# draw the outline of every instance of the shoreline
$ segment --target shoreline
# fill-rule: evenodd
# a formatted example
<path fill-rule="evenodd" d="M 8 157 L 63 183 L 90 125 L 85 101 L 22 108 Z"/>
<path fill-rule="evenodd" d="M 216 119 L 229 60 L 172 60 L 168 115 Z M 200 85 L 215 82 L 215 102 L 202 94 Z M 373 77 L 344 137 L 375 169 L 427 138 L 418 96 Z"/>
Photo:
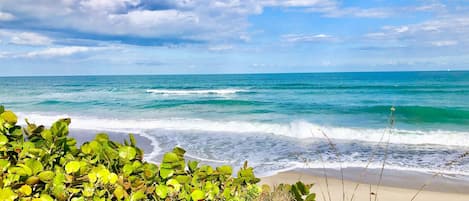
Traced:
<path fill-rule="evenodd" d="M 411 200 L 423 185 L 430 179 L 431 181 L 417 196 L 414 200 L 431 201 L 444 201 L 448 200 L 455 201 L 465 201 L 469 200 L 469 182 L 460 179 L 441 177 L 434 177 L 430 174 L 425 173 L 394 170 L 385 170 L 383 174 L 381 185 L 377 188 L 378 179 L 380 170 L 369 170 L 366 176 L 360 178 L 361 168 L 343 168 L 344 176 L 343 187 L 340 172 L 340 170 L 332 169 L 326 169 L 327 183 L 324 174 L 324 169 L 298 169 L 282 172 L 275 175 L 261 178 L 261 184 L 266 184 L 271 186 L 275 186 L 281 183 L 293 183 L 300 181 L 307 183 L 315 183 L 311 191 L 316 193 L 317 201 L 326 201 L 343 200 L 343 195 L 342 186 L 345 190 L 345 200 L 351 200 L 353 194 L 353 200 L 361 201 L 362 200 L 374 200 L 376 195 L 378 195 L 378 200 L 383 201 Z M 357 189 L 354 194 L 355 188 Z"/>
<path fill-rule="evenodd" d="M 454 178 L 452 175 L 434 176 L 430 173 L 407 170 L 384 169 L 383 176 L 380 189 L 387 194 L 392 194 L 398 192 L 406 196 L 414 195 L 423 184 L 427 184 L 419 197 L 424 194 L 440 197 L 448 194 L 451 196 L 455 195 L 462 196 L 465 200 L 469 200 L 469 178 L 458 175 Z M 275 185 L 281 183 L 293 183 L 299 180 L 308 183 L 312 182 L 319 185 L 313 188 L 320 198 L 320 192 L 324 190 L 325 183 L 324 170 L 327 175 L 331 192 L 342 195 L 341 174 L 339 169 L 331 168 L 297 168 L 290 170 L 281 171 L 272 175 L 261 177 L 261 184 Z M 364 194 L 369 194 L 369 187 L 375 188 L 379 177 L 380 169 L 367 168 L 365 175 L 363 168 L 353 167 L 347 167 L 342 169 L 344 176 L 344 180 L 350 195 L 357 183 L 360 183 L 357 193 Z M 93 139 L 96 134 L 101 132 L 109 134 L 110 139 L 121 142 L 128 138 L 128 133 L 116 131 L 80 129 L 71 129 L 69 135 L 77 140 L 77 146 L 86 141 Z M 154 153 L 155 147 L 151 139 L 144 134 L 134 133 L 138 146 L 143 149 L 147 160 L 154 162 L 155 156 L 162 153 Z M 443 200 L 458 200 L 451 197 Z M 425 200 L 433 201 L 430 198 Z"/>

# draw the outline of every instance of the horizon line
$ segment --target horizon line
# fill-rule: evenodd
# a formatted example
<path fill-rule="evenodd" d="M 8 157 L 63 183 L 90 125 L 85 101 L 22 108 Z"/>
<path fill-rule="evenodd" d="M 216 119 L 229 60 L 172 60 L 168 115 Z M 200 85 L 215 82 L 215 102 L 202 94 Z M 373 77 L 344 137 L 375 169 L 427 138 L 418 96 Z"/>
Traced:
<path fill-rule="evenodd" d="M 168 73 L 158 74 L 154 73 L 144 74 L 75 74 L 77 75 L 69 74 L 59 74 L 53 75 L 55 74 L 31 75 L 0 75 L 0 78 L 29 77 L 75 77 L 98 76 L 104 76 L 102 77 L 109 76 L 173 76 L 177 75 L 182 76 L 193 76 L 200 75 L 198 76 L 209 75 L 263 75 L 286 74 L 320 74 L 345 73 L 343 74 L 352 73 L 399 73 L 422 72 L 469 72 L 469 68 L 464 70 L 410 70 L 390 71 L 386 70 L 380 71 L 328 71 L 306 72 L 269 72 L 247 73 L 173 73 Z"/>

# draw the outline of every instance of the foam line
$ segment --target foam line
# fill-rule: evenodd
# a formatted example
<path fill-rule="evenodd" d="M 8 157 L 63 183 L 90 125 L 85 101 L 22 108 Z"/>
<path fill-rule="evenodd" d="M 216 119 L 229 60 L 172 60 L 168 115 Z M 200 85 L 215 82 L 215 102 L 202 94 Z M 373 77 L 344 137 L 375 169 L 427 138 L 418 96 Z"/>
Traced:
<path fill-rule="evenodd" d="M 242 121 L 218 121 L 202 119 L 169 118 L 165 119 L 143 119 L 139 120 L 127 119 L 111 119 L 75 116 L 71 116 L 72 120 L 71 128 L 91 129 L 102 130 L 112 130 L 126 132 L 143 132 L 147 130 L 158 129 L 185 131 L 192 131 L 224 132 L 233 134 L 252 133 L 257 133 L 278 135 L 301 139 L 325 139 L 321 131 L 326 133 L 329 138 L 337 140 L 352 140 L 370 142 L 378 142 L 385 129 L 337 127 L 322 126 L 301 120 L 293 121 L 289 123 L 266 123 Z M 393 133 L 390 142 L 396 144 L 429 144 L 451 146 L 460 146 L 465 147 L 469 146 L 469 132 L 441 130 L 424 131 L 418 130 L 396 130 Z M 19 113 L 21 118 L 25 117 L 39 124 L 49 125 L 53 122 L 60 118 L 69 117 L 69 115 L 57 115 L 25 114 Z"/>

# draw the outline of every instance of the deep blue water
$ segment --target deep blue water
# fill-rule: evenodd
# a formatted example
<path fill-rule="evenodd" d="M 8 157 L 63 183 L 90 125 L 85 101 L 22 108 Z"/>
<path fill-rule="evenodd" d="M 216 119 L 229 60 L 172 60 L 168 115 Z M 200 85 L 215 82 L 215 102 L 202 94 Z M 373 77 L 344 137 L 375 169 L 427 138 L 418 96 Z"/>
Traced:
<path fill-rule="evenodd" d="M 55 77 L 0 77 L 0 103 L 26 117 L 39 123 L 50 124 L 54 119 L 64 116 L 72 117 L 72 128 L 78 128 L 141 133 L 153 139 L 159 146 L 155 152 L 165 151 L 176 145 L 184 146 L 192 157 L 209 162 L 229 162 L 237 165 L 248 159 L 262 172 L 301 166 L 305 160 L 318 161 L 318 154 L 325 154 L 326 162 L 334 166 L 336 159 L 328 155 L 330 151 L 324 141 L 323 132 L 335 142 L 346 156 L 339 159 L 350 166 L 361 166 L 367 160 L 371 150 L 375 148 L 389 124 L 390 109 L 393 105 L 396 109 L 394 116 L 396 124 L 390 140 L 392 145 L 389 167 L 427 170 L 440 170 L 465 174 L 463 169 L 469 165 L 466 160 L 453 167 L 442 167 L 443 158 L 455 157 L 469 148 L 469 72 L 380 72 L 373 73 L 264 74 L 242 75 L 169 75 L 135 76 L 77 76 Z M 379 165 L 379 153 L 374 164 Z"/>

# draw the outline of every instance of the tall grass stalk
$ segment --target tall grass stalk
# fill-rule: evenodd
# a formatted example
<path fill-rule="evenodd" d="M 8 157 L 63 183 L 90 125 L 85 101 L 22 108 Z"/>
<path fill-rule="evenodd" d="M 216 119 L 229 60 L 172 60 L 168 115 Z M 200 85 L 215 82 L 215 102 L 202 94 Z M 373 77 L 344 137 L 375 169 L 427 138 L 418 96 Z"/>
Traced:
<path fill-rule="evenodd" d="M 395 108 L 393 107 L 391 107 L 390 122 L 390 132 L 389 132 L 387 141 L 385 146 L 384 155 L 382 166 L 380 172 L 379 178 L 375 194 L 375 198 L 374 201 L 377 201 L 379 194 L 378 195 L 379 190 L 382 180 L 386 162 L 389 153 L 388 152 L 390 141 L 390 140 L 394 126 L 394 114 Z"/>
<path fill-rule="evenodd" d="M 352 193 L 350 201 L 354 201 L 353 200 L 358 189 L 359 188 L 361 179 L 365 176 L 369 167 L 374 159 L 375 156 L 378 151 L 378 149 L 383 141 L 384 137 L 393 126 L 394 121 L 393 118 L 393 112 L 395 111 L 394 107 L 391 107 L 391 112 L 388 119 L 389 124 L 382 134 L 376 146 L 376 149 L 373 149 L 367 161 L 367 163 L 361 173 L 359 178 L 359 182 L 357 182 Z M 370 201 L 371 201 L 371 195 L 372 193 L 371 188 L 371 184 L 370 187 Z"/>
<path fill-rule="evenodd" d="M 331 149 L 335 154 L 337 159 L 340 160 L 340 154 L 338 150 L 335 145 L 325 132 L 324 132 L 321 130 L 319 130 L 325 138 L 326 138 Z M 340 161 L 339 164 L 340 172 L 341 176 L 342 194 L 342 201 L 345 201 L 345 190 L 344 175 L 342 165 L 342 161 Z"/>
<path fill-rule="evenodd" d="M 328 178 L 327 173 L 324 160 L 322 156 L 322 153 L 319 153 L 320 159 L 322 163 L 323 167 L 322 170 L 323 168 L 323 172 L 325 180 L 326 188 L 328 195 L 329 201 L 333 201 L 331 199 L 331 194 L 330 192 Z M 326 200 L 324 197 L 324 201 Z"/>
<path fill-rule="evenodd" d="M 411 199 L 411 201 L 414 201 L 417 197 L 424 189 L 426 187 L 430 184 L 433 179 L 437 177 L 442 175 L 441 171 L 436 173 L 434 173 L 431 178 L 422 185 L 414 195 Z M 469 156 L 469 151 L 466 151 L 454 159 L 444 164 L 444 168 L 445 167 L 451 166 Z"/>

